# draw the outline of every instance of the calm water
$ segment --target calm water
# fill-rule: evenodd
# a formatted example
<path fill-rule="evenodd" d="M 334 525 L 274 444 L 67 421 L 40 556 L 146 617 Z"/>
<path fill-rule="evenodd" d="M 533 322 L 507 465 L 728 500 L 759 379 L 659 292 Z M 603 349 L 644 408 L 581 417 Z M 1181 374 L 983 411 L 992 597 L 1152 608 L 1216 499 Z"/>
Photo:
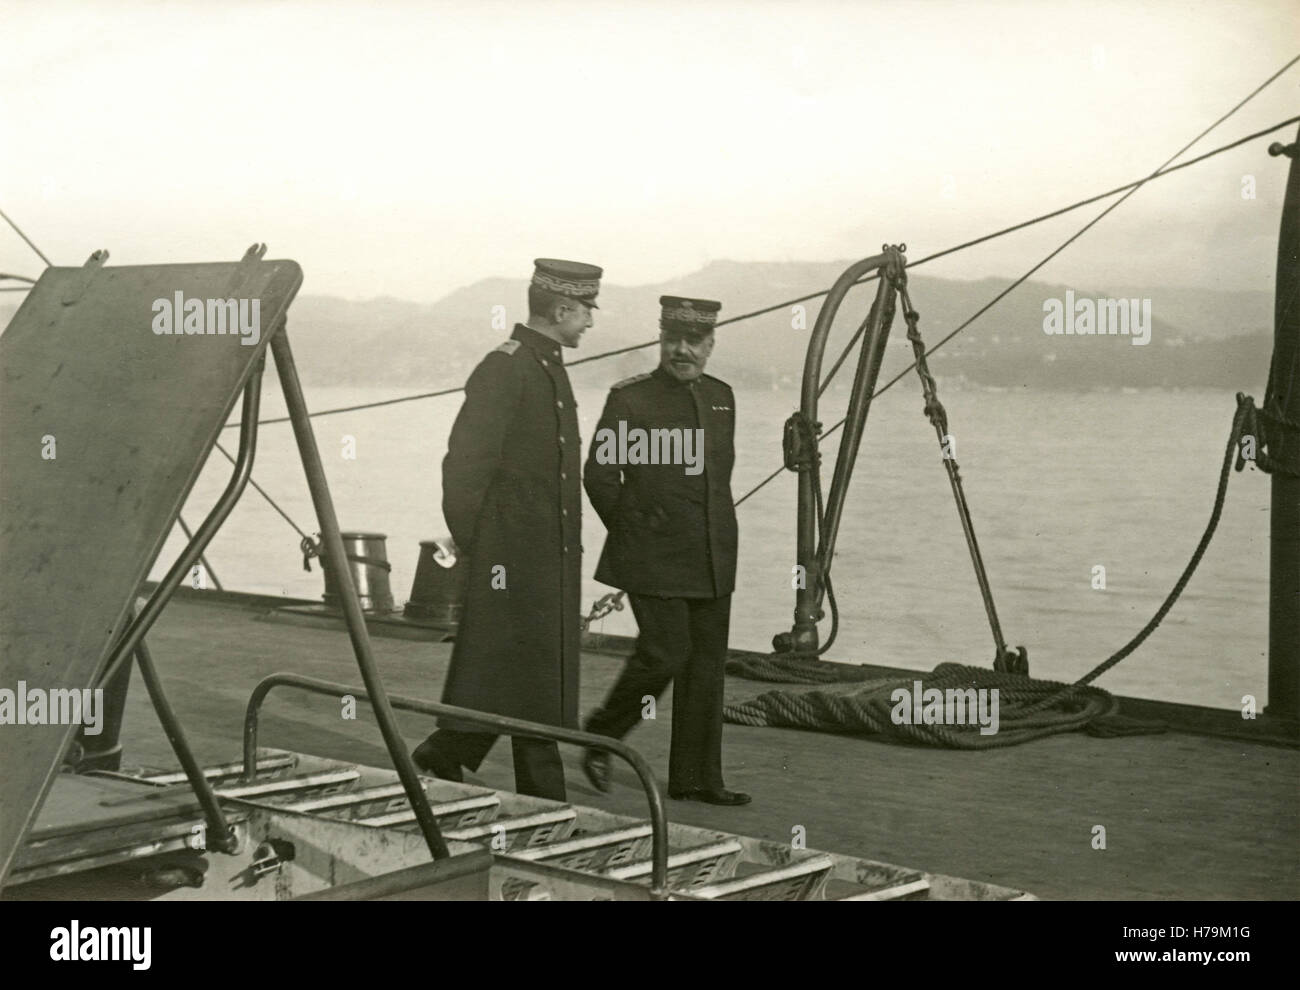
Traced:
<path fill-rule="evenodd" d="M 1033 674 L 1074 680 L 1123 645 L 1149 618 L 1177 579 L 1207 521 L 1235 402 L 1229 393 L 1147 391 L 1103 394 L 962 390 L 940 383 L 973 516 L 1007 638 L 1028 646 Z M 842 617 L 833 659 L 928 669 L 940 661 L 991 664 L 992 641 L 936 443 L 914 382 L 907 380 L 879 399 L 871 414 L 840 533 L 834 570 Z M 1179 603 L 1147 643 L 1098 682 L 1115 692 L 1233 708 L 1246 693 L 1266 701 L 1268 483 L 1251 469 L 1233 477 L 1218 535 Z M 393 592 L 399 607 L 409 595 L 419 540 L 442 535 L 440 465 L 459 395 L 314 420 L 342 527 L 387 533 Z M 784 473 L 738 509 L 741 539 L 738 587 L 733 609 L 732 646 L 767 650 L 772 636 L 792 623 L 795 475 Z M 320 568 L 304 573 L 294 531 L 250 488 L 210 548 L 208 556 L 226 588 L 309 598 L 322 594 Z M 782 422 L 798 403 L 795 391 L 762 392 L 738 391 L 737 465 L 732 488 L 738 497 L 779 465 Z M 253 476 L 308 533 L 317 529 L 289 426 L 264 426 Z M 604 399 L 607 374 L 596 366 L 573 370 L 584 442 L 590 439 Z M 217 455 L 205 470 L 186 508 L 187 522 L 196 525 L 228 480 L 229 464 Z M 584 605 L 610 589 L 590 580 L 605 534 L 593 510 L 585 508 Z M 314 410 L 391 397 L 393 389 L 308 388 L 308 403 Z M 630 611 L 605 619 L 604 632 L 635 633 Z M 262 416 L 283 414 L 278 388 L 267 387 Z M 834 423 L 847 399 L 830 394 L 821 419 Z M 183 546 L 177 531 L 168 541 L 155 577 Z M 1106 590 L 1092 589 L 1093 566 L 1105 566 Z M 356 460 L 343 459 L 343 437 L 355 437 Z M 836 447 L 824 450 L 826 484 Z M 233 452 L 238 433 L 230 429 L 224 441 Z"/>

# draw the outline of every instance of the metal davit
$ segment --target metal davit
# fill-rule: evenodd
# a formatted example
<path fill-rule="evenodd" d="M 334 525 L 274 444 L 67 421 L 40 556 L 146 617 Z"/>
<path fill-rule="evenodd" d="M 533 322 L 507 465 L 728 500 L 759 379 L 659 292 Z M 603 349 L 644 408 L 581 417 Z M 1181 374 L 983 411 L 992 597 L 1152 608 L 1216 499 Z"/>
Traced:
<path fill-rule="evenodd" d="M 882 253 L 853 264 L 837 279 L 820 309 L 806 353 L 799 410 L 786 421 L 784 436 L 785 468 L 798 473 L 796 599 L 793 628 L 772 638 L 775 652 L 808 656 L 824 653 L 834 642 L 838 621 L 830 573 L 841 518 L 897 305 L 901 301 L 925 398 L 925 412 L 935 429 L 995 643 L 994 668 L 1027 674 L 1028 665 L 1025 647 L 1009 648 L 1004 638 L 948 435 L 947 417 L 926 361 L 926 350 L 918 329 L 919 318 L 907 293 L 905 245 L 882 245 Z M 858 342 L 862 342 L 829 491 L 823 496 L 820 474 L 822 426 L 818 418 L 818 401 L 830 381 L 821 375 L 825 347 L 839 308 L 852 287 L 873 277 L 877 282 L 876 295 L 867 316 L 832 371 L 832 375 Z M 823 598 L 830 598 L 833 628 L 825 643 L 820 643 L 817 623 L 824 617 Z"/>

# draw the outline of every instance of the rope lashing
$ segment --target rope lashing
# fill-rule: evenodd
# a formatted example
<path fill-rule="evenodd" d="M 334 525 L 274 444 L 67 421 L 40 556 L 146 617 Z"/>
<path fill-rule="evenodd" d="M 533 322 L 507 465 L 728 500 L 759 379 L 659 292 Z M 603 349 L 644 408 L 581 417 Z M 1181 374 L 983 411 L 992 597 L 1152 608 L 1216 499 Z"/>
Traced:
<path fill-rule="evenodd" d="M 309 536 L 303 536 L 299 546 L 303 556 L 302 560 L 304 572 L 311 572 L 310 559 L 320 557 L 320 545 L 318 541 L 314 540 Z"/>
<path fill-rule="evenodd" d="M 787 420 L 784 426 L 783 439 L 784 467 L 788 470 L 797 472 L 815 469 L 819 465 L 818 436 L 822 424 L 809 421 L 802 411 L 796 411 Z"/>
<path fill-rule="evenodd" d="M 1253 400 L 1246 411 L 1241 438 L 1253 438 L 1255 443 L 1254 458 L 1248 458 L 1242 445 L 1238 443 L 1236 470 L 1241 471 L 1247 460 L 1252 460 L 1261 471 L 1271 474 L 1279 474 L 1291 477 L 1300 477 L 1300 422 L 1285 416 L 1280 410 L 1255 407 Z"/>

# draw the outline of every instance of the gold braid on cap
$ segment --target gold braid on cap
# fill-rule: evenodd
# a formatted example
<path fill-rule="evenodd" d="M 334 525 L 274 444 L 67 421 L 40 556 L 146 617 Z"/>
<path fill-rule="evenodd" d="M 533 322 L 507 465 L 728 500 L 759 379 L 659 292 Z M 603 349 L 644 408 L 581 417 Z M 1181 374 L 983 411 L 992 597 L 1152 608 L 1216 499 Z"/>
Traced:
<path fill-rule="evenodd" d="M 572 297 L 595 296 L 599 290 L 599 280 L 575 280 L 561 278 L 539 270 L 534 272 L 532 279 L 533 284 L 558 294 Z"/>
<path fill-rule="evenodd" d="M 698 310 L 692 307 L 663 307 L 660 320 L 698 325 L 707 328 L 713 327 L 717 317 L 717 313 Z"/>

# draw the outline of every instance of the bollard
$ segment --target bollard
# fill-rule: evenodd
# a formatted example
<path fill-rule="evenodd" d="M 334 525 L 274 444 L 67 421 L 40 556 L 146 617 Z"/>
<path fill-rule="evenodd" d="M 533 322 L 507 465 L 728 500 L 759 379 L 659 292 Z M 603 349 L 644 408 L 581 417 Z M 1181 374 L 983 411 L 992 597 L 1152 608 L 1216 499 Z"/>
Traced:
<path fill-rule="evenodd" d="M 375 533 L 343 532 L 341 536 L 357 592 L 363 611 L 374 614 L 386 614 L 394 611 L 394 603 L 389 578 L 391 567 L 386 558 L 386 535 Z M 328 568 L 323 568 L 325 579 L 325 590 L 323 598 L 326 605 L 335 608 L 340 607 L 340 601 Z"/>
<path fill-rule="evenodd" d="M 464 588 L 464 568 L 449 537 L 436 540 L 421 541 L 419 557 L 410 599 L 405 605 L 404 614 L 408 618 L 424 620 L 448 629 L 455 629 L 460 621 Z"/>

